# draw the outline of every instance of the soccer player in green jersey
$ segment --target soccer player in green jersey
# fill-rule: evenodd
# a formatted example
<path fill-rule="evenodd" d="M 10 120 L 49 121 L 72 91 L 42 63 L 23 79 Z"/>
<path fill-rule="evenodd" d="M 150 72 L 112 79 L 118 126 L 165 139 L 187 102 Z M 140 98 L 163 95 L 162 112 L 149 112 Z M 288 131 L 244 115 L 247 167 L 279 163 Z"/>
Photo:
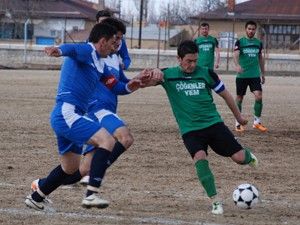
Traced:
<path fill-rule="evenodd" d="M 233 98 L 215 72 L 207 67 L 197 67 L 198 47 L 193 41 L 186 40 L 179 44 L 178 51 L 178 58 L 179 66 L 169 68 L 162 70 L 163 74 L 163 79 L 160 83 L 165 90 L 181 133 L 183 141 L 194 162 L 198 178 L 212 202 L 212 214 L 223 214 L 222 200 L 218 197 L 215 183 L 214 176 L 209 166 L 207 155 L 208 146 L 218 154 L 224 157 L 229 157 L 236 163 L 246 165 L 257 166 L 258 160 L 249 149 L 243 148 L 225 124 L 217 110 L 216 106 L 213 100 L 212 89 L 223 98 L 238 122 L 243 125 L 247 123 L 237 107 Z M 159 83 L 149 83 L 144 86 L 152 86 Z"/>
<path fill-rule="evenodd" d="M 219 67 L 220 59 L 220 51 L 218 46 L 218 42 L 216 38 L 210 35 L 209 34 L 209 24 L 207 23 L 202 23 L 200 26 L 200 36 L 194 40 L 197 45 L 198 45 L 199 50 L 199 54 L 197 63 L 198 65 L 203 67 L 203 66 L 207 67 L 211 69 L 216 69 Z M 216 57 L 216 64 L 215 61 L 215 55 Z"/>
<path fill-rule="evenodd" d="M 265 82 L 264 70 L 264 60 L 262 54 L 262 42 L 256 38 L 254 36 L 256 32 L 257 24 L 253 21 L 248 21 L 245 26 L 246 33 L 246 37 L 243 37 L 235 42 L 234 61 L 236 68 L 237 73 L 236 82 L 236 103 L 241 112 L 242 110 L 242 106 L 243 98 L 246 93 L 247 87 L 249 86 L 251 91 L 254 95 L 255 100 L 254 107 L 254 119 L 253 128 L 257 129 L 263 132 L 267 131 L 266 127 L 262 125 L 261 120 L 261 115 L 263 106 L 262 95 L 262 86 Z M 243 125 L 236 121 L 236 131 L 241 132 L 245 131 Z"/>

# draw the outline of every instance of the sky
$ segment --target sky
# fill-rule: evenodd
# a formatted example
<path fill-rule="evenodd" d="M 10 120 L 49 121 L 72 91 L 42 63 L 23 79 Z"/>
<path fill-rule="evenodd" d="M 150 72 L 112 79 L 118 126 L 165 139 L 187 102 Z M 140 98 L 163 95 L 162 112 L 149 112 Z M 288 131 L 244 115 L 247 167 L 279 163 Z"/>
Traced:
<path fill-rule="evenodd" d="M 120 13 L 128 14 L 128 12 L 132 12 L 135 15 L 139 15 L 139 8 L 136 8 L 134 2 L 134 0 L 121 0 L 121 6 L 122 12 Z M 160 0 L 150 0 L 148 1 L 153 1 L 156 3 L 150 4 L 155 6 L 155 10 L 158 14 L 159 10 L 159 8 L 161 4 L 162 1 Z M 247 1 L 249 0 L 236 0 L 236 4 Z M 173 0 L 166 0 L 164 1 L 166 5 Z M 105 0 L 106 4 L 110 3 L 109 2 L 109 1 L 113 1 L 116 2 L 116 0 Z M 191 3 L 196 0 L 190 0 Z"/>
<path fill-rule="evenodd" d="M 129 15 L 130 14 L 137 17 L 139 16 L 139 7 L 136 7 L 133 0 L 105 0 L 105 4 L 108 6 L 111 6 L 111 4 L 116 4 L 119 2 L 121 2 L 121 14 L 125 15 Z M 154 9 L 159 15 L 159 7 L 161 6 L 161 2 L 163 2 L 167 5 L 170 2 L 175 0 L 164 0 L 166 1 L 158 0 L 150 0 L 148 1 L 155 2 L 150 5 L 153 6 L 154 4 L 155 9 Z M 236 0 L 236 2 L 237 4 L 243 2 L 248 1 L 250 0 Z M 97 0 L 96 0 L 90 0 L 88 1 L 97 2 Z M 191 2 L 191 6 L 194 0 L 189 0 Z M 141 0 L 135 0 L 135 1 L 139 2 Z"/>

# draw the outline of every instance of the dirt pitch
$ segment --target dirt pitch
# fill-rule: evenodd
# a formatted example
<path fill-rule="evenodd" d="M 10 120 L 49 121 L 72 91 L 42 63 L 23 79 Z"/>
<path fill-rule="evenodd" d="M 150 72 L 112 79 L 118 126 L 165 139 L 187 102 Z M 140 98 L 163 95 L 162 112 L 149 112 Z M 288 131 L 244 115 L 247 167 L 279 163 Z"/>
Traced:
<path fill-rule="evenodd" d="M 129 96 L 120 98 L 119 115 L 127 122 L 135 138 L 135 144 L 107 172 L 105 181 L 101 191 L 103 197 L 111 201 L 111 206 L 103 210 L 94 209 L 90 210 L 83 209 L 80 205 L 84 191 L 83 187 L 60 188 L 50 196 L 54 203 L 46 212 L 36 212 L 24 206 L 24 198 L 29 192 L 29 187 L 32 180 L 46 175 L 58 162 L 55 139 L 49 124 L 49 114 L 53 106 L 59 71 L 48 71 L 0 70 L 0 149 L 1 153 L 0 172 L 0 224 L 41 224 L 45 225 L 62 224 L 120 224 L 124 225 L 151 224 L 179 225 L 184 224 L 194 225 L 198 224 L 209 225 L 232 224 L 236 225 L 249 224 L 263 225 L 268 224 L 281 224 L 296 225 L 300 224 L 300 103 L 299 96 L 300 77 L 268 77 L 264 89 L 264 101 L 263 120 L 270 130 L 264 134 L 254 131 L 249 124 L 247 130 L 239 139 L 244 145 L 252 147 L 260 162 L 259 168 L 254 170 L 247 167 L 234 164 L 231 160 L 218 156 L 210 151 L 209 158 L 211 167 L 214 172 L 219 192 L 224 199 L 224 216 L 211 216 L 210 206 L 196 177 L 192 161 L 182 143 L 165 94 L 161 87 L 155 87 L 139 91 Z M 256 185 L 261 191 L 262 202 L 256 207 L 250 210 L 242 210 L 235 207 L 231 198 L 232 191 L 237 185 L 246 182 Z M 215 99 L 226 124 L 232 128 L 234 119 L 222 99 L 216 96 Z M 252 96 L 248 93 L 244 105 L 245 115 L 252 121 Z M 223 80 L 234 94 L 234 76 L 222 75 Z"/>

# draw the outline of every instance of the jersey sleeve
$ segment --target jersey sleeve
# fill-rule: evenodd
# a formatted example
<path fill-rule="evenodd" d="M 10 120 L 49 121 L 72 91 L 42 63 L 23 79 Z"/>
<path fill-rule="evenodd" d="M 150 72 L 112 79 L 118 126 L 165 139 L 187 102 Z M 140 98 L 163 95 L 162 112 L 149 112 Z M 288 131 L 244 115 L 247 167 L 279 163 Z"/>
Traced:
<path fill-rule="evenodd" d="M 218 48 L 219 48 L 219 43 L 216 37 L 215 40 L 215 47 Z"/>
<path fill-rule="evenodd" d="M 238 39 L 235 43 L 234 51 L 240 50 L 240 42 Z"/>
<path fill-rule="evenodd" d="M 211 88 L 212 89 L 217 93 L 219 93 L 225 90 L 225 86 L 222 80 L 219 79 L 219 77 L 213 70 L 209 69 L 208 72 L 210 77 L 209 82 L 209 84 Z"/>
<path fill-rule="evenodd" d="M 259 50 L 259 54 L 263 53 L 262 52 L 263 47 L 263 43 L 261 41 L 260 43 Z"/>
<path fill-rule="evenodd" d="M 121 67 L 120 65 L 119 72 L 119 80 L 122 82 L 127 83 L 131 80 L 128 78 L 127 78 L 122 68 Z"/>
<path fill-rule="evenodd" d="M 126 83 L 119 81 L 108 69 L 106 65 L 105 65 L 103 73 L 100 80 L 103 84 L 115 94 L 118 95 L 125 95 L 131 93 L 131 92 L 127 87 Z"/>
<path fill-rule="evenodd" d="M 76 60 L 84 63 L 87 62 L 88 57 L 91 57 L 91 54 L 93 50 L 91 46 L 84 43 L 85 44 L 63 44 L 59 46 L 60 51 L 61 49 L 62 56 L 66 56 L 72 58 Z"/>
<path fill-rule="evenodd" d="M 128 49 L 126 43 L 124 39 L 122 39 L 122 42 L 121 47 L 118 52 L 119 55 L 121 56 L 123 64 L 124 64 L 124 68 L 126 71 L 129 67 L 131 63 L 131 59 L 129 55 Z"/>

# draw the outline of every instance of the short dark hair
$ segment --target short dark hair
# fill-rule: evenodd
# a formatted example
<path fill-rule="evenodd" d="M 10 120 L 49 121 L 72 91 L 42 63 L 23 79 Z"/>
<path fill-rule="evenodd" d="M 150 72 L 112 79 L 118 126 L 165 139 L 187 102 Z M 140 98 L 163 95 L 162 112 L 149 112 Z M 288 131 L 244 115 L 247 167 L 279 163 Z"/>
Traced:
<path fill-rule="evenodd" d="M 111 11 L 107 9 L 103 9 L 105 10 L 101 10 L 97 12 L 96 16 L 96 20 L 98 23 L 99 18 L 102 17 L 112 17 L 113 15 Z"/>
<path fill-rule="evenodd" d="M 96 43 L 102 38 L 104 38 L 107 40 L 113 37 L 117 33 L 116 29 L 112 26 L 108 24 L 97 23 L 99 24 L 95 24 L 90 33 L 89 38 L 89 42 Z"/>
<path fill-rule="evenodd" d="M 101 21 L 101 23 L 109 24 L 110 25 L 114 27 L 117 31 L 117 32 L 119 31 L 123 33 L 121 34 L 125 34 L 126 32 L 126 27 L 123 22 L 118 19 L 110 17 L 111 18 L 107 18 Z"/>
<path fill-rule="evenodd" d="M 251 20 L 249 21 L 247 21 L 245 25 L 245 27 L 246 29 L 248 25 L 254 25 L 256 29 L 257 25 L 257 23 Z"/>
<path fill-rule="evenodd" d="M 201 23 L 200 27 L 206 27 L 206 25 L 209 29 L 209 24 L 206 22 L 202 22 L 204 23 Z"/>
<path fill-rule="evenodd" d="M 194 54 L 199 52 L 197 44 L 193 41 L 189 40 L 184 40 L 186 41 L 182 41 L 179 45 L 177 49 L 177 53 L 180 58 L 184 58 L 186 56 L 184 55 L 190 54 Z"/>

